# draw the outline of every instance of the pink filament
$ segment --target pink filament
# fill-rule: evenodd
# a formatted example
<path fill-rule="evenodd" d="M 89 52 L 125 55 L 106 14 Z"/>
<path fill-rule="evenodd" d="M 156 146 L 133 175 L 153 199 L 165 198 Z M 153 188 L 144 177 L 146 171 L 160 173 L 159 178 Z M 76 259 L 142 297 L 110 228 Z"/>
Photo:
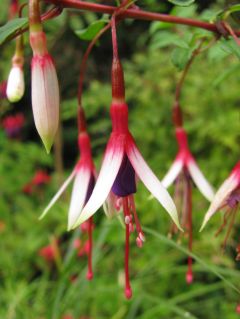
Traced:
<path fill-rule="evenodd" d="M 125 246 L 125 295 L 127 299 L 130 299 L 132 296 L 132 291 L 129 276 L 129 258 L 130 244 L 129 246 L 130 229 L 129 224 L 125 224 L 126 229 Z M 128 205 L 128 197 L 124 197 L 123 200 L 123 207 L 124 215 L 125 219 L 129 217 L 130 215 L 130 213 Z"/>
<path fill-rule="evenodd" d="M 87 279 L 90 280 L 93 278 L 92 263 L 92 237 L 93 221 L 93 217 L 90 217 L 88 221 L 88 239 L 89 243 L 88 258 L 88 266 Z"/>

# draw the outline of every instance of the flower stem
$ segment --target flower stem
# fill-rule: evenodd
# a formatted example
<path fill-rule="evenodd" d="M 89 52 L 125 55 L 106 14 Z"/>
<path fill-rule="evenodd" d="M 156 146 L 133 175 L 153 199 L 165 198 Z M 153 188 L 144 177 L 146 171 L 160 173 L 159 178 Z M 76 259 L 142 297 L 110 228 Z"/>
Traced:
<path fill-rule="evenodd" d="M 166 14 L 157 13 L 141 10 L 134 8 L 130 8 L 126 10 L 121 14 L 121 19 L 129 18 L 136 19 L 152 21 L 160 21 L 169 23 L 186 25 L 190 26 L 204 29 L 215 33 L 219 33 L 217 26 L 213 23 L 210 23 L 194 19 L 179 17 Z M 77 0 L 45 0 L 45 2 L 51 3 L 59 6 L 62 8 L 71 8 L 90 11 L 95 12 L 110 14 L 114 13 L 117 7 L 113 6 L 106 5 L 93 3 L 85 1 Z M 236 35 L 240 35 L 240 30 L 234 31 Z"/>

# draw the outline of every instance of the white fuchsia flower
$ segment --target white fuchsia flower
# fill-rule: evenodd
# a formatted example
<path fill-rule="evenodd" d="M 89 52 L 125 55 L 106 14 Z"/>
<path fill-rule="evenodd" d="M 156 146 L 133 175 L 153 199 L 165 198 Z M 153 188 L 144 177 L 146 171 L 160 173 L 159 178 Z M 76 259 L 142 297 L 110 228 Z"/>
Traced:
<path fill-rule="evenodd" d="M 82 211 L 74 226 L 76 227 L 84 222 L 92 216 L 104 203 L 111 192 L 117 197 L 123 211 L 126 231 L 125 250 L 125 294 L 126 298 L 131 298 L 132 292 L 129 277 L 129 265 L 130 233 L 134 231 L 134 224 L 135 224 L 137 235 L 136 242 L 139 248 L 142 246 L 145 239 L 143 231 L 137 215 L 133 195 L 136 191 L 136 176 L 140 179 L 166 210 L 180 229 L 176 207 L 168 193 L 146 163 L 138 149 L 128 127 L 128 108 L 124 96 L 125 92 L 123 71 L 119 60 L 114 57 L 112 67 L 112 103 L 110 109 L 112 124 L 112 132 L 107 145 L 101 169 L 91 196 Z"/>
<path fill-rule="evenodd" d="M 181 223 L 187 231 L 188 241 L 188 247 L 191 252 L 192 250 L 193 231 L 192 222 L 192 179 L 202 194 L 210 201 L 213 199 L 214 195 L 213 189 L 205 178 L 201 171 L 197 165 L 195 160 L 188 147 L 187 134 L 182 126 L 176 128 L 176 137 L 178 144 L 179 150 L 175 160 L 168 172 L 162 180 L 162 184 L 167 188 L 175 182 L 175 188 L 174 197 L 177 208 L 181 215 Z M 188 260 L 188 269 L 186 275 L 186 283 L 191 284 L 193 280 L 192 263 L 192 259 L 189 255 Z M 177 233 L 177 229 L 175 225 L 172 225 L 170 235 Z"/>
<path fill-rule="evenodd" d="M 200 231 L 202 231 L 205 226 L 212 216 L 219 211 L 224 210 L 225 212 L 222 226 L 219 229 L 217 233 L 218 234 L 226 227 L 228 227 L 227 233 L 224 241 L 223 246 L 225 247 L 229 236 L 233 227 L 236 216 L 236 214 L 240 207 L 240 160 L 235 166 L 232 171 L 229 177 L 225 180 L 216 193 L 206 214 L 202 225 Z M 240 245 L 238 245 L 237 250 L 237 260 L 240 260 Z"/>
<path fill-rule="evenodd" d="M 79 146 L 81 155 L 80 159 L 75 166 L 71 174 L 63 184 L 45 209 L 43 213 L 40 217 L 41 220 L 61 196 L 73 179 L 74 179 L 74 183 L 72 193 L 69 210 L 68 217 L 68 230 L 70 230 L 76 222 L 83 208 L 90 196 L 92 192 L 94 186 L 95 178 L 95 170 L 91 154 L 91 149 L 89 135 L 85 132 L 81 132 L 79 135 Z"/>
<path fill-rule="evenodd" d="M 181 126 L 176 129 L 176 137 L 178 144 L 179 150 L 175 160 L 167 173 L 163 179 L 162 183 L 167 189 L 174 182 L 182 171 L 186 169 L 195 184 L 199 190 L 208 201 L 212 200 L 214 196 L 214 192 L 212 187 L 206 179 L 201 171 L 198 166 L 193 156 L 190 151 L 188 146 L 187 135 L 185 131 Z"/>

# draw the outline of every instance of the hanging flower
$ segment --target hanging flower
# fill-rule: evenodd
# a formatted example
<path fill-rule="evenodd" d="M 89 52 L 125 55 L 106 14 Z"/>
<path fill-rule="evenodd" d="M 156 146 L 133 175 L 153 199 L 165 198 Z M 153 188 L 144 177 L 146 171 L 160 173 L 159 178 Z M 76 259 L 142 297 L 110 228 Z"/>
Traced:
<path fill-rule="evenodd" d="M 33 52 L 33 56 L 31 65 L 32 87 L 32 106 L 35 124 L 38 132 L 43 142 L 48 153 L 49 153 L 58 127 L 59 117 L 59 89 L 57 75 L 53 61 L 47 50 L 46 41 L 46 37 L 42 29 L 42 28 L 39 10 L 39 0 L 30 0 L 29 5 L 29 15 L 30 37 L 30 42 Z"/>
<path fill-rule="evenodd" d="M 40 256 L 48 263 L 55 262 L 59 259 L 60 255 L 59 244 L 57 239 L 53 238 L 50 244 L 39 249 L 38 254 Z"/>
<path fill-rule="evenodd" d="M 78 140 L 79 150 L 81 155 L 80 159 L 75 166 L 71 174 L 63 184 L 47 206 L 40 218 L 41 219 L 45 216 L 62 194 L 73 179 L 74 181 L 68 216 L 68 230 L 72 229 L 73 225 L 76 223 L 77 219 L 86 203 L 91 195 L 95 183 L 95 179 L 96 173 L 92 158 L 90 140 L 89 136 L 86 130 L 86 126 L 84 114 L 83 109 L 79 107 L 79 116 L 80 128 Z M 92 238 L 93 222 L 93 218 L 89 218 L 85 225 L 85 229 L 87 227 L 89 248 L 88 255 L 88 268 L 87 279 L 91 280 L 93 278 L 92 263 Z"/>
<path fill-rule="evenodd" d="M 181 223 L 187 231 L 188 239 L 188 247 L 191 252 L 192 250 L 193 229 L 192 220 L 192 180 L 203 195 L 210 201 L 213 199 L 214 193 L 212 188 L 202 173 L 188 147 L 187 135 L 183 127 L 176 127 L 176 137 L 178 144 L 179 150 L 175 160 L 173 164 L 166 175 L 162 181 L 163 185 L 167 188 L 175 181 L 175 189 L 174 196 L 178 211 L 181 213 Z M 188 269 L 186 275 L 186 283 L 191 284 L 193 280 L 192 263 L 192 259 L 189 255 L 188 260 Z M 178 231 L 175 225 L 173 224 L 170 231 L 170 236 L 178 232 Z"/>
<path fill-rule="evenodd" d="M 50 183 L 51 179 L 51 176 L 45 171 L 40 169 L 38 170 L 37 170 L 32 179 L 26 184 L 24 186 L 22 190 L 25 194 L 32 194 L 36 189 L 46 185 Z"/>
<path fill-rule="evenodd" d="M 125 101 L 125 90 L 123 70 L 118 56 L 115 24 L 115 20 L 113 16 L 112 23 L 113 57 L 112 70 L 112 102 L 110 107 L 110 111 L 112 123 L 112 132 L 107 145 L 101 169 L 91 196 L 79 216 L 74 226 L 75 227 L 89 219 L 104 203 L 112 191 L 119 200 L 123 211 L 125 224 L 125 294 L 126 298 L 131 298 L 132 292 L 129 277 L 129 261 L 130 239 L 130 233 L 134 231 L 134 223 L 136 228 L 136 242 L 138 247 L 142 247 L 145 237 L 136 211 L 133 194 L 136 192 L 136 176 L 142 181 L 148 189 L 158 200 L 166 210 L 180 229 L 176 208 L 169 194 L 148 166 L 137 147 L 128 127 L 128 107 Z"/>
<path fill-rule="evenodd" d="M 217 212 L 223 209 L 225 212 L 222 225 L 216 234 L 218 234 L 226 227 L 228 227 L 226 236 L 224 240 L 223 246 L 225 247 L 235 221 L 237 211 L 239 210 L 240 204 L 240 160 L 233 169 L 229 177 L 225 180 L 216 193 L 206 214 L 202 225 L 200 231 L 202 231 L 211 217 Z M 236 249 L 237 255 L 235 259 L 240 260 L 240 245 L 238 245 Z"/>

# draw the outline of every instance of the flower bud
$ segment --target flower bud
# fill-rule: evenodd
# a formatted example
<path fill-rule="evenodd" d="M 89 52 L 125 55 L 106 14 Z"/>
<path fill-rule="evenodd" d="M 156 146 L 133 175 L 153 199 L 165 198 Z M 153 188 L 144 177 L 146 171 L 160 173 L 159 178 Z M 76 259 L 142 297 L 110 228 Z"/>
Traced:
<path fill-rule="evenodd" d="M 22 36 L 19 36 L 16 40 L 16 50 L 12 60 L 12 66 L 8 79 L 6 93 L 7 97 L 10 102 L 18 102 L 23 96 L 25 87 L 23 69 L 24 60 L 23 55 L 23 40 Z"/>
<path fill-rule="evenodd" d="M 46 42 L 46 37 L 42 28 L 40 10 L 39 6 L 40 0 L 29 0 L 29 20 L 30 42 L 33 52 L 32 65 L 31 63 L 32 73 L 32 105 L 35 124 L 38 132 L 48 153 L 49 153 L 58 127 L 59 117 L 59 89 L 57 76 L 54 64 L 52 59 L 48 52 Z"/>
<path fill-rule="evenodd" d="M 17 66 L 13 66 L 9 74 L 7 85 L 7 89 L 6 91 L 7 97 L 10 102 L 18 102 L 22 97 L 24 93 L 24 86 L 25 88 L 24 79 L 23 70 L 21 67 Z"/>
<path fill-rule="evenodd" d="M 59 117 L 59 89 L 57 76 L 54 64 L 52 58 L 47 52 L 45 34 L 41 31 L 39 32 L 34 32 L 31 35 L 30 41 L 34 54 L 31 65 L 32 71 L 32 105 L 35 124 L 38 132 L 48 153 L 49 153 L 58 127 Z"/>

